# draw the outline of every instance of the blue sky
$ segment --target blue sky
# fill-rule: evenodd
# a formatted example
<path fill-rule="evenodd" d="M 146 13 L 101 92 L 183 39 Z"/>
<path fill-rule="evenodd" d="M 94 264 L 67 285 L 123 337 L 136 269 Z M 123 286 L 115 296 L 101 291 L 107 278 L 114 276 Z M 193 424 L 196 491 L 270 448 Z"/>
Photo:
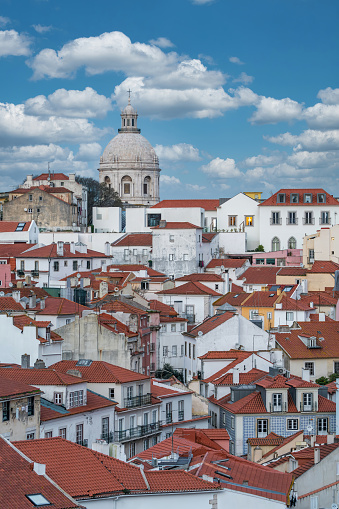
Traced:
<path fill-rule="evenodd" d="M 76 173 L 97 178 L 100 154 L 120 126 L 120 110 L 127 102 L 127 89 L 132 89 L 132 103 L 139 112 L 139 127 L 158 153 L 161 169 L 161 198 L 215 198 L 232 196 L 240 191 L 263 191 L 265 197 L 283 187 L 321 187 L 339 196 L 339 128 L 338 37 L 339 5 L 337 0 L 197 0 L 145 0 L 80 2 L 76 0 L 2 0 L 0 15 L 0 153 L 1 191 L 9 190 L 21 183 L 26 174 L 45 172 L 49 161 L 51 170 Z"/>

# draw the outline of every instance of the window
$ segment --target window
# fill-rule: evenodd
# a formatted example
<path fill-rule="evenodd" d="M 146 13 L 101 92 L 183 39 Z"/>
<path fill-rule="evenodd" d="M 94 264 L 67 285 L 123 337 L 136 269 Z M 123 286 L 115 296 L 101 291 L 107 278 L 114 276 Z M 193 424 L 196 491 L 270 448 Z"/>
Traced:
<path fill-rule="evenodd" d="M 78 268 L 78 264 L 77 260 L 74 260 L 73 263 L 73 269 L 75 272 Z"/>
<path fill-rule="evenodd" d="M 92 268 L 90 266 L 90 260 L 87 260 L 86 263 L 86 268 L 88 269 Z"/>
<path fill-rule="evenodd" d="M 228 226 L 236 226 L 237 224 L 237 216 L 228 216 Z"/>
<path fill-rule="evenodd" d="M 299 194 L 293 193 L 290 196 L 290 203 L 299 203 Z"/>
<path fill-rule="evenodd" d="M 215 284 L 215 290 L 218 290 L 219 288 L 219 284 Z"/>
<path fill-rule="evenodd" d="M 135 452 L 136 450 L 135 446 L 135 442 L 131 442 L 129 446 L 129 456 L 130 458 L 134 456 L 135 456 Z"/>
<path fill-rule="evenodd" d="M 172 422 L 172 403 L 170 402 L 168 403 L 166 403 L 166 422 L 167 424 Z"/>
<path fill-rule="evenodd" d="M 294 313 L 292 312 L 287 311 L 286 314 L 286 321 L 293 321 L 294 319 Z"/>
<path fill-rule="evenodd" d="M 306 411 L 311 411 L 312 409 L 312 393 L 303 393 L 303 410 Z"/>
<path fill-rule="evenodd" d="M 128 388 L 127 386 L 127 399 L 132 399 L 133 395 L 133 386 L 129 386 Z"/>
<path fill-rule="evenodd" d="M 171 324 L 171 332 L 176 332 L 176 324 Z"/>
<path fill-rule="evenodd" d="M 114 399 L 115 395 L 115 389 L 113 388 L 109 388 L 109 397 L 110 399 Z"/>
<path fill-rule="evenodd" d="M 267 258 L 266 261 L 266 265 L 275 265 L 275 261 L 277 261 L 273 258 Z"/>
<path fill-rule="evenodd" d="M 29 194 L 29 201 L 33 201 L 33 195 L 31 194 Z"/>
<path fill-rule="evenodd" d="M 108 441 L 109 437 L 109 417 L 103 417 L 102 420 L 102 427 L 101 425 L 102 431 L 102 439 Z"/>
<path fill-rule="evenodd" d="M 21 260 L 20 263 L 20 270 L 23 271 L 25 270 L 25 264 L 24 260 Z"/>
<path fill-rule="evenodd" d="M 52 438 L 53 436 L 53 431 L 46 431 L 44 435 L 45 438 Z"/>
<path fill-rule="evenodd" d="M 254 226 L 254 216 L 245 216 L 245 226 Z"/>
<path fill-rule="evenodd" d="M 142 396 L 143 394 L 143 386 L 144 388 L 143 384 L 140 384 L 136 387 L 138 387 L 138 396 Z"/>
<path fill-rule="evenodd" d="M 50 503 L 41 493 L 35 493 L 37 494 L 33 494 L 25 495 L 32 504 L 36 507 L 42 506 L 51 505 L 51 501 Z"/>
<path fill-rule="evenodd" d="M 187 356 L 187 341 L 185 341 L 185 356 Z"/>
<path fill-rule="evenodd" d="M 330 215 L 328 211 L 322 211 L 320 217 L 320 224 L 330 224 Z"/>
<path fill-rule="evenodd" d="M 226 413 L 224 412 L 222 412 L 222 423 L 225 427 L 226 425 Z"/>
<path fill-rule="evenodd" d="M 34 396 L 27 398 L 28 414 L 28 416 L 33 416 L 34 414 Z"/>
<path fill-rule="evenodd" d="M 66 325 L 71 323 L 71 319 L 69 318 L 67 319 L 66 320 Z"/>
<path fill-rule="evenodd" d="M 67 267 L 68 266 L 68 262 L 66 259 L 64 262 L 64 267 Z"/>
<path fill-rule="evenodd" d="M 230 441 L 230 452 L 233 456 L 235 453 L 235 449 L 234 442 L 232 441 Z"/>
<path fill-rule="evenodd" d="M 193 359 L 195 359 L 195 346 L 193 343 L 192 347 L 193 345 Z"/>
<path fill-rule="evenodd" d="M 256 259 L 256 264 L 259 265 L 264 265 L 265 263 L 265 259 L 259 258 Z"/>
<path fill-rule="evenodd" d="M 9 421 L 10 417 L 10 401 L 4 401 L 2 404 L 2 421 Z"/>
<path fill-rule="evenodd" d="M 334 367 L 333 372 L 335 373 L 339 373 L 339 362 L 337 361 L 334 362 Z"/>
<path fill-rule="evenodd" d="M 147 450 L 149 448 L 150 444 L 150 443 L 148 438 L 144 440 L 144 450 Z"/>
<path fill-rule="evenodd" d="M 173 261 L 174 259 L 174 254 L 169 254 L 169 261 Z"/>
<path fill-rule="evenodd" d="M 42 201 L 43 199 L 43 197 L 41 196 L 39 196 L 39 201 Z"/>
<path fill-rule="evenodd" d="M 181 345 L 181 356 L 184 356 L 184 345 Z"/>
<path fill-rule="evenodd" d="M 268 420 L 266 419 L 258 419 L 257 422 L 257 437 L 259 438 L 263 438 L 267 436 L 268 432 Z"/>
<path fill-rule="evenodd" d="M 317 202 L 320 203 L 326 203 L 326 195 L 321 193 L 318 193 L 317 196 Z"/>
<path fill-rule="evenodd" d="M 313 214 L 312 211 L 308 211 L 310 212 L 305 212 L 304 223 L 305 224 L 314 224 Z"/>
<path fill-rule="evenodd" d="M 64 438 L 62 439 L 66 439 L 66 428 L 60 428 L 59 431 L 59 437 Z"/>
<path fill-rule="evenodd" d="M 272 251 L 276 251 L 275 252 L 280 250 L 280 242 L 279 238 L 275 237 L 272 240 Z"/>
<path fill-rule="evenodd" d="M 30 432 L 26 434 L 26 440 L 34 440 L 35 438 L 35 432 Z"/>
<path fill-rule="evenodd" d="M 290 431 L 294 431 L 298 430 L 298 419 L 287 419 L 287 430 Z"/>
<path fill-rule="evenodd" d="M 177 345 L 173 345 L 172 348 L 172 357 L 177 357 Z"/>
<path fill-rule="evenodd" d="M 130 183 L 124 183 L 123 190 L 124 188 L 124 194 L 128 194 L 128 195 L 130 194 L 130 190 L 131 188 Z"/>
<path fill-rule="evenodd" d="M 175 239 L 174 235 L 169 235 L 169 240 L 170 242 L 174 242 L 175 240 Z"/>
<path fill-rule="evenodd" d="M 80 424 L 76 425 L 76 443 L 80 445 L 83 445 L 83 424 Z"/>
<path fill-rule="evenodd" d="M 157 410 L 153 410 L 152 413 L 152 423 L 156 423 L 157 421 Z"/>
<path fill-rule="evenodd" d="M 317 427 L 319 433 L 322 432 L 327 432 L 328 428 L 328 419 L 326 418 L 318 418 Z"/>
<path fill-rule="evenodd" d="M 168 346 L 163 346 L 163 357 L 168 357 Z"/>
<path fill-rule="evenodd" d="M 180 325 L 180 331 L 185 331 L 185 323 L 182 322 Z"/>
<path fill-rule="evenodd" d="M 281 411 L 282 409 L 282 393 L 274 393 L 273 396 L 273 411 Z"/>
<path fill-rule="evenodd" d="M 310 375 L 313 376 L 314 376 L 314 362 L 305 362 L 305 369 L 308 369 L 310 371 Z"/>
<path fill-rule="evenodd" d="M 305 193 L 304 196 L 304 203 L 312 203 L 312 194 L 308 193 Z"/>
<path fill-rule="evenodd" d="M 309 249 L 308 258 L 309 263 L 313 263 L 314 261 L 314 249 Z"/>
<path fill-rule="evenodd" d="M 83 390 L 79 391 L 70 392 L 69 395 L 69 407 L 77 407 L 83 405 Z"/>
<path fill-rule="evenodd" d="M 32 208 L 28 208 L 28 213 L 32 213 Z"/>
<path fill-rule="evenodd" d="M 288 249 L 296 249 L 296 239 L 294 237 L 290 237 L 288 241 Z"/>
<path fill-rule="evenodd" d="M 276 225 L 281 224 L 280 212 L 272 212 L 271 221 L 270 221 L 272 225 Z"/>
<path fill-rule="evenodd" d="M 40 208 L 37 208 L 37 213 L 40 213 Z"/>
<path fill-rule="evenodd" d="M 189 343 L 189 358 L 191 358 L 191 343 Z"/>
<path fill-rule="evenodd" d="M 178 403 L 178 421 L 183 421 L 184 419 L 184 400 L 179 400 Z"/>
<path fill-rule="evenodd" d="M 285 193 L 278 193 L 277 196 L 277 203 L 285 203 L 286 199 L 286 197 Z"/>
<path fill-rule="evenodd" d="M 59 270 L 59 263 L 58 261 L 54 261 L 53 266 L 53 268 L 54 272 L 58 272 Z"/>
<path fill-rule="evenodd" d="M 272 312 L 267 312 L 267 319 L 270 320 L 272 319 Z"/>
<path fill-rule="evenodd" d="M 234 429 L 235 427 L 235 417 L 233 416 L 231 416 L 231 429 Z"/>
<path fill-rule="evenodd" d="M 54 403 L 58 405 L 62 405 L 63 399 L 63 395 L 64 394 L 60 393 L 55 392 L 54 395 Z"/>

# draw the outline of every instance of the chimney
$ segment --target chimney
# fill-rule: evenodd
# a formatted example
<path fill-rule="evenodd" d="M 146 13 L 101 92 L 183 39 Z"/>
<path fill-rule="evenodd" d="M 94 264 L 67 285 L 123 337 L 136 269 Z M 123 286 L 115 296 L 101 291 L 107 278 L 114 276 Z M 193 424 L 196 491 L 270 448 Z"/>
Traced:
<path fill-rule="evenodd" d="M 28 287 L 28 284 L 30 287 L 31 283 L 31 276 L 27 275 L 26 275 L 25 279 L 25 283 Z"/>
<path fill-rule="evenodd" d="M 160 220 L 159 224 L 159 228 L 166 228 L 167 221 L 165 220 Z"/>
<path fill-rule="evenodd" d="M 44 369 L 46 368 L 45 363 L 43 360 L 39 359 L 37 359 L 34 364 L 34 369 Z"/>
<path fill-rule="evenodd" d="M 310 301 L 310 308 L 313 308 L 314 306 L 313 300 L 311 303 Z"/>
<path fill-rule="evenodd" d="M 69 176 L 69 181 L 75 181 L 75 173 L 70 173 Z"/>
<path fill-rule="evenodd" d="M 75 244 L 73 240 L 71 243 L 70 241 L 70 253 L 75 254 Z"/>
<path fill-rule="evenodd" d="M 33 292 L 29 297 L 28 307 L 31 309 L 35 308 L 36 306 L 36 296 Z"/>
<path fill-rule="evenodd" d="M 34 462 L 34 464 L 33 468 L 34 472 L 38 474 L 39 475 L 45 475 L 46 473 L 46 466 L 45 464 L 41 464 Z"/>
<path fill-rule="evenodd" d="M 30 368 L 30 355 L 28 354 L 25 354 L 21 355 L 21 367 L 22 369 L 26 369 Z"/>
<path fill-rule="evenodd" d="M 333 434 L 328 434 L 327 437 L 327 444 L 332 444 L 334 443 L 334 439 L 335 435 Z"/>
<path fill-rule="evenodd" d="M 233 368 L 232 373 L 233 371 L 233 384 L 239 384 L 239 368 Z"/>
<path fill-rule="evenodd" d="M 305 368 L 302 368 L 302 380 L 309 382 L 310 382 L 310 370 Z"/>
<path fill-rule="evenodd" d="M 262 459 L 263 453 L 262 449 L 258 446 L 256 446 L 253 452 L 253 461 L 254 463 L 258 462 Z"/>
<path fill-rule="evenodd" d="M 18 304 L 20 301 L 20 291 L 16 290 L 13 290 L 12 293 L 12 297 Z"/>
<path fill-rule="evenodd" d="M 281 288 L 278 288 L 277 291 L 277 296 L 281 295 Z"/>
<path fill-rule="evenodd" d="M 319 311 L 319 322 L 325 322 L 325 320 L 326 316 L 324 312 L 322 312 L 320 313 Z"/>
<path fill-rule="evenodd" d="M 106 256 L 110 256 L 110 244 L 111 243 L 107 242 L 105 244 L 104 252 Z"/>
<path fill-rule="evenodd" d="M 45 309 L 45 298 L 41 298 L 40 301 L 40 309 Z"/>
<path fill-rule="evenodd" d="M 315 447 L 316 439 L 316 435 L 312 435 L 310 439 L 310 445 L 311 447 Z"/>
<path fill-rule="evenodd" d="M 320 462 L 320 449 L 319 447 L 315 447 L 314 450 L 314 464 L 316 464 Z"/>
<path fill-rule="evenodd" d="M 63 241 L 58 241 L 57 244 L 57 255 L 59 256 L 63 256 L 64 254 L 64 245 Z"/>

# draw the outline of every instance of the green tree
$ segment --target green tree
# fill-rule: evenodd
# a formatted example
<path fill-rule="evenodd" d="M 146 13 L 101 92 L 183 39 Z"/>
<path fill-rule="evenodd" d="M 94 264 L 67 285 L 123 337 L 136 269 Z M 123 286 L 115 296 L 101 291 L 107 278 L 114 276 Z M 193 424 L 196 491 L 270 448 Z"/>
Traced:
<path fill-rule="evenodd" d="M 88 195 L 87 194 L 88 212 L 88 225 L 91 225 L 93 221 L 93 207 L 97 206 L 116 207 L 114 206 L 122 207 L 122 203 L 118 194 L 114 189 L 108 187 L 103 183 L 99 184 L 98 180 L 88 177 L 82 177 L 76 174 L 75 180 L 79 183 L 87 187 Z"/>
<path fill-rule="evenodd" d="M 264 246 L 262 245 L 258 245 L 258 247 L 253 251 L 258 252 L 264 252 L 265 250 L 264 251 Z"/>
<path fill-rule="evenodd" d="M 168 379 L 174 376 L 180 381 L 183 382 L 183 376 L 181 372 L 177 370 L 171 365 L 169 363 L 165 363 L 163 367 L 155 371 L 155 377 L 161 379 Z"/>

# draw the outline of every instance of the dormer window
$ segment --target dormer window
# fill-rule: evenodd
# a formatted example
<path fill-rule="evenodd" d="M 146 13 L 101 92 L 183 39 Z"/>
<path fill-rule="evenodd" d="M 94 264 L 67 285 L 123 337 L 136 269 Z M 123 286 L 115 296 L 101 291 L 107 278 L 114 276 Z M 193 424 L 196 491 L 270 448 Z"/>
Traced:
<path fill-rule="evenodd" d="M 318 193 L 317 196 L 317 202 L 320 203 L 326 203 L 326 195 L 323 193 Z"/>
<path fill-rule="evenodd" d="M 290 196 L 290 203 L 299 203 L 299 194 L 295 193 L 292 193 Z"/>
<path fill-rule="evenodd" d="M 305 193 L 304 196 L 304 203 L 312 203 L 312 194 L 310 193 Z"/>
<path fill-rule="evenodd" d="M 277 196 L 277 203 L 285 203 L 286 199 L 286 197 L 285 193 L 278 193 Z"/>

